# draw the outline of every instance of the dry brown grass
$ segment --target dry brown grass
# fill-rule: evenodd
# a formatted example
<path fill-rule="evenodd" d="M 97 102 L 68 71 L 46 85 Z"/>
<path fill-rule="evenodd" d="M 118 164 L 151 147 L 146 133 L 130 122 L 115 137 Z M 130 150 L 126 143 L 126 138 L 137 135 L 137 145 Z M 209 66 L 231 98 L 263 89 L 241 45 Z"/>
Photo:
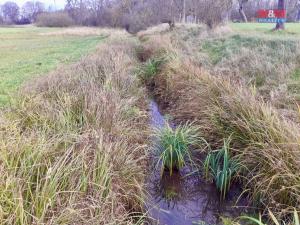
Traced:
<path fill-rule="evenodd" d="M 293 110 L 297 109 L 297 104 L 294 104 L 299 101 L 299 90 L 294 86 L 299 82 L 296 70 L 299 66 L 299 59 L 300 55 L 299 48 L 300 43 L 297 38 L 283 35 L 279 35 L 275 36 L 268 33 L 240 33 L 232 30 L 227 26 L 218 27 L 213 30 L 208 30 L 204 25 L 188 25 L 178 24 L 176 28 L 170 32 L 163 31 L 153 28 L 149 31 L 139 33 L 140 40 L 148 40 L 149 46 L 159 47 L 163 42 L 168 42 L 167 47 L 162 49 L 170 49 L 169 46 L 175 51 L 178 57 L 185 60 L 187 58 L 195 64 L 204 68 L 212 75 L 229 77 L 250 87 L 255 86 L 256 91 L 260 93 L 266 101 L 270 101 L 277 109 L 283 109 L 282 113 L 294 118 L 298 117 L 292 112 L 286 110 Z M 151 43 L 156 39 L 156 43 Z M 296 73 L 297 78 L 293 78 Z"/>
<path fill-rule="evenodd" d="M 146 153 L 148 116 L 145 107 L 144 91 L 133 74 L 133 69 L 136 65 L 135 53 L 136 43 L 125 38 L 117 37 L 101 45 L 95 54 L 84 59 L 75 65 L 62 68 L 48 75 L 29 83 L 21 90 L 20 95 L 11 106 L 1 113 L 0 126 L 0 173 L 2 178 L 0 182 L 0 224 L 135 224 L 142 219 L 143 207 L 143 185 Z"/>
<path fill-rule="evenodd" d="M 119 36 L 125 37 L 129 35 L 125 32 L 126 31 L 119 29 L 121 30 L 106 28 L 84 27 L 72 27 L 70 28 L 64 28 L 58 31 L 55 31 L 42 33 L 39 35 L 46 36 L 97 36 L 101 35 L 106 36 L 112 35 L 121 37 Z"/>
<path fill-rule="evenodd" d="M 258 206 L 265 210 L 269 208 L 279 217 L 292 214 L 295 207 L 300 212 L 300 162 L 299 125 L 293 121 L 283 116 L 273 104 L 269 102 L 254 88 L 250 88 L 240 79 L 230 76 L 221 76 L 221 73 L 212 75 L 202 66 L 198 64 L 193 56 L 189 57 L 180 50 L 174 49 L 178 56 L 160 68 L 160 73 L 151 79 L 154 94 L 163 107 L 177 122 L 194 121 L 202 128 L 201 134 L 212 146 L 220 147 L 224 138 L 232 137 L 233 152 L 247 168 L 241 177 L 245 193 L 249 195 L 253 204 Z M 154 58 L 173 49 L 161 49 L 161 43 L 153 44 L 160 38 L 148 36 Z"/>

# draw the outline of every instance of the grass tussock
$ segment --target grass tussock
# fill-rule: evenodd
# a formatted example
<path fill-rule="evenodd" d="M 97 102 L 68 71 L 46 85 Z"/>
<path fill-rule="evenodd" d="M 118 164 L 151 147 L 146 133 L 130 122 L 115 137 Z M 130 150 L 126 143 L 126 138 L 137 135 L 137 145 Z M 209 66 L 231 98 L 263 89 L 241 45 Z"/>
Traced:
<path fill-rule="evenodd" d="M 193 57 L 187 59 L 180 53 L 177 60 L 169 61 L 158 75 L 154 77 L 155 88 L 153 90 L 155 96 L 166 108 L 167 112 L 171 114 L 175 121 L 180 122 L 196 120 L 196 124 L 200 126 L 201 134 L 215 149 L 222 148 L 224 139 L 231 138 L 232 148 L 230 153 L 235 157 L 239 158 L 241 164 L 246 168 L 240 175 L 243 185 L 253 204 L 263 209 L 270 209 L 280 219 L 294 210 L 300 211 L 300 162 L 299 127 L 297 123 L 281 115 L 276 107 L 266 101 L 256 89 L 250 88 L 242 82 L 226 77 L 211 75 L 194 61 Z M 163 51 L 160 49 L 153 49 L 155 53 Z M 157 44 L 152 46 L 161 46 Z"/>
<path fill-rule="evenodd" d="M 212 176 L 218 190 L 220 191 L 222 200 L 223 199 L 225 199 L 227 193 L 230 189 L 231 184 L 236 176 L 237 173 L 241 170 L 241 166 L 237 159 L 233 159 L 230 155 L 230 140 L 224 140 L 224 144 L 222 148 L 214 151 L 210 152 L 207 156 L 204 163 L 205 173 L 206 177 Z"/>
<path fill-rule="evenodd" d="M 191 147 L 200 145 L 200 139 L 198 135 L 198 128 L 191 125 L 187 123 L 187 124 L 179 126 L 173 129 L 170 125 L 167 125 L 161 129 L 156 130 L 155 135 L 158 139 L 158 143 L 156 147 L 159 154 L 160 154 L 158 162 L 158 165 L 161 164 L 161 168 L 162 174 L 166 170 L 168 170 L 171 176 L 174 170 L 179 170 L 183 167 L 189 162 L 192 162 L 192 154 Z"/>
<path fill-rule="evenodd" d="M 126 39 L 120 39 L 101 45 L 94 55 L 87 57 L 77 64 L 68 68 L 62 68 L 27 85 L 22 90 L 19 98 L 1 113 L 0 126 L 0 173 L 2 177 L 0 184 L 0 224 L 134 224 L 141 220 L 143 211 L 142 190 L 145 162 L 145 139 L 147 132 L 147 117 L 143 104 L 144 92 L 132 72 L 136 64 L 134 49 L 135 43 Z"/>
<path fill-rule="evenodd" d="M 152 79 L 156 74 L 158 74 L 160 67 L 160 66 L 163 62 L 163 60 L 161 59 L 149 59 L 147 62 L 143 63 L 138 72 L 137 73 L 141 80 L 145 82 Z"/>

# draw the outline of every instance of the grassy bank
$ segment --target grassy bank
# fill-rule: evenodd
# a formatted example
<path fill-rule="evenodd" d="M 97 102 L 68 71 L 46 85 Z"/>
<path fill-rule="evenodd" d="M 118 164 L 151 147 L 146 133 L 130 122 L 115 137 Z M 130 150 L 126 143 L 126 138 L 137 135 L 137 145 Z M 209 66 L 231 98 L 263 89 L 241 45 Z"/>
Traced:
<path fill-rule="evenodd" d="M 146 61 L 145 65 L 158 60 L 164 59 L 161 64 L 157 63 L 157 73 L 149 77 L 146 83 L 150 84 L 151 89 L 165 111 L 178 123 L 193 121 L 201 128 L 199 135 L 207 140 L 214 149 L 222 149 L 225 140 L 231 139 L 230 152 L 244 167 L 239 174 L 239 178 L 242 184 L 245 196 L 249 196 L 252 205 L 268 215 L 268 208 L 279 218 L 289 220 L 289 216 L 293 215 L 295 209 L 300 210 L 300 163 L 298 111 L 295 98 L 287 88 L 276 97 L 275 92 L 283 85 L 288 86 L 293 72 L 297 66 L 298 53 L 296 47 L 300 43 L 294 38 L 284 40 L 277 36 L 273 38 L 263 36 L 239 35 L 227 27 L 219 28 L 214 31 L 208 31 L 202 26 L 191 26 L 179 26 L 174 31 L 168 32 L 157 29 L 140 33 L 139 37 L 143 43 L 143 49 L 140 54 L 140 59 Z M 265 82 L 251 82 L 256 76 L 247 74 L 247 71 L 256 73 L 265 78 Z M 212 63 L 210 54 L 216 55 L 219 59 Z M 249 52 L 243 55 L 241 51 Z M 277 54 L 284 54 L 278 58 Z"/>
<path fill-rule="evenodd" d="M 13 37 L 21 44 L 3 61 L 5 75 L 0 80 L 4 90 L 20 90 L 8 105 L 2 108 L 0 114 L 0 218 L 0 224 L 141 224 L 144 219 L 144 179 L 147 174 L 149 123 L 145 85 L 149 89 L 174 124 L 185 124 L 174 129 L 169 126 L 155 134 L 161 141 L 158 148 L 162 153 L 160 161 L 170 174 L 184 166 L 187 156 L 193 164 L 193 150 L 197 148 L 207 155 L 206 168 L 207 176 L 212 175 L 224 199 L 231 182 L 238 182 L 251 205 L 265 215 L 264 219 L 272 219 L 273 213 L 279 220 L 292 224 L 294 210 L 300 211 L 300 163 L 298 94 L 299 74 L 299 42 L 297 33 L 273 33 L 257 30 L 244 34 L 250 28 L 234 25 L 216 28 L 213 32 L 200 25 L 179 25 L 172 31 L 167 30 L 167 26 L 155 27 L 139 34 L 140 44 L 136 39 L 124 32 L 115 30 L 68 29 L 12 28 L 2 30 L 3 35 L 7 35 L 11 42 L 4 42 L 7 49 L 13 48 Z M 95 51 L 74 64 L 60 67 L 49 73 L 31 80 L 19 87 L 25 80 L 55 67 L 67 57 L 67 62 L 72 62 L 92 48 L 103 36 L 107 37 Z M 216 175 L 223 162 L 222 176 L 230 176 L 227 183 Z M 29 70 L 18 66 L 23 59 Z"/>
<path fill-rule="evenodd" d="M 8 97 L 25 81 L 36 76 L 44 74 L 60 65 L 75 62 L 90 51 L 105 37 L 99 33 L 97 29 L 92 29 L 72 28 L 75 32 L 63 32 L 71 29 L 47 28 L 38 28 L 29 26 L 31 27 L 12 27 L 0 28 L 0 50 L 0 106 L 8 102 Z"/>
<path fill-rule="evenodd" d="M 143 216 L 143 186 L 146 152 L 147 128 L 148 118 L 145 109 L 144 89 L 133 75 L 133 70 L 136 66 L 137 62 L 135 55 L 136 42 L 129 39 L 125 33 L 111 32 L 113 37 L 98 47 L 97 51 L 74 65 L 56 70 L 47 75 L 34 80 L 21 89 L 20 93 L 10 106 L 1 111 L 0 124 L 0 173 L 2 178 L 0 182 L 0 224 L 137 224 L 141 223 Z"/>

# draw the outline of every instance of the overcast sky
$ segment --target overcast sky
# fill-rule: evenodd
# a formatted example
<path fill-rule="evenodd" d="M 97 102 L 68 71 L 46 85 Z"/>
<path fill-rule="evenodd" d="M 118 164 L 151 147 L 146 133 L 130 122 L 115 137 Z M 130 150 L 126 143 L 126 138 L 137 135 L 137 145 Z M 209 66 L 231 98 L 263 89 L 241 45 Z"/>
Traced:
<path fill-rule="evenodd" d="M 45 3 L 46 7 L 50 6 L 54 7 L 54 2 L 55 2 L 57 10 L 58 9 L 59 9 L 63 8 L 65 4 L 65 0 L 38 0 L 41 2 Z M 6 2 L 7 1 L 11 1 L 15 2 L 20 6 L 22 6 L 26 1 L 30 1 L 28 0 L 0 0 L 0 5 Z"/>

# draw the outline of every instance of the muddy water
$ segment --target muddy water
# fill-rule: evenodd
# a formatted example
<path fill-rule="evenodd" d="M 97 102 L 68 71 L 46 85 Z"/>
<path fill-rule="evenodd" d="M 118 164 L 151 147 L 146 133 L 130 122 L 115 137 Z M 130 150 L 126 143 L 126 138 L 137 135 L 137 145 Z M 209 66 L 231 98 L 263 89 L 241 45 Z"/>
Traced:
<path fill-rule="evenodd" d="M 191 174 L 191 169 L 188 167 L 183 168 L 182 170 L 170 176 L 166 173 L 161 177 L 160 169 L 156 164 L 157 156 L 154 155 L 152 160 L 153 164 L 147 182 L 147 189 L 150 195 L 147 204 L 148 216 L 154 220 L 150 224 L 169 225 L 188 225 L 197 224 L 206 225 L 220 224 L 220 216 L 231 217 L 238 217 L 242 212 L 247 213 L 244 206 L 248 203 L 244 200 L 235 205 L 236 199 L 241 190 L 234 188 L 225 201 L 220 201 L 218 192 L 213 184 L 207 182 L 201 178 L 201 174 Z M 153 101 L 151 101 L 150 105 L 152 120 L 152 126 L 158 128 L 162 128 L 166 122 L 163 116 L 160 112 L 157 104 Z"/>

